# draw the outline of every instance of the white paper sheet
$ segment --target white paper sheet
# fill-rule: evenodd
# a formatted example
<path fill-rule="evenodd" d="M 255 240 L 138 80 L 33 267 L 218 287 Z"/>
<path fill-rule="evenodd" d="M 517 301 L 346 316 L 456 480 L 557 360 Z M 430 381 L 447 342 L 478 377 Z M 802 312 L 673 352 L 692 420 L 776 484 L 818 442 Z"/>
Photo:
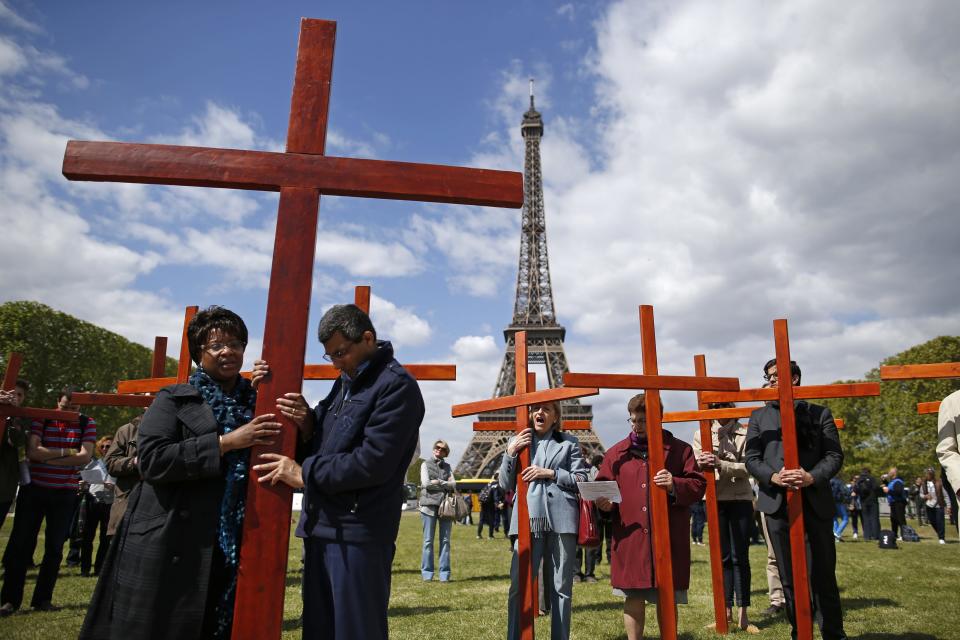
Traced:
<path fill-rule="evenodd" d="M 100 466 L 92 469 L 79 471 L 81 479 L 91 484 L 104 484 L 106 478 Z"/>
<path fill-rule="evenodd" d="M 598 498 L 605 498 L 615 503 L 621 502 L 621 496 L 618 485 L 616 481 L 596 481 L 592 482 L 577 482 L 581 498 L 585 500 L 595 500 Z"/>

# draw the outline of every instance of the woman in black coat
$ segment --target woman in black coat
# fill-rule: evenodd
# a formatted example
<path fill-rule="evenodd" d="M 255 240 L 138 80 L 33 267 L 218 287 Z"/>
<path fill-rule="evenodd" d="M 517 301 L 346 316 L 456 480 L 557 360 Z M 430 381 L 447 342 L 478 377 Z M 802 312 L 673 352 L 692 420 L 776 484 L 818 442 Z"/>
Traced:
<path fill-rule="evenodd" d="M 80 634 L 83 639 L 194 638 L 230 638 L 248 470 L 249 446 L 269 443 L 281 428 L 270 413 L 253 418 L 257 386 L 267 370 L 265 363 L 256 361 L 252 383 L 239 376 L 248 332 L 240 316 L 220 307 L 211 307 L 197 314 L 188 326 L 187 336 L 191 357 L 198 366 L 188 383 L 163 388 L 144 416 L 138 432 L 138 463 L 142 481 L 131 491 L 126 512 L 112 544 Z"/>

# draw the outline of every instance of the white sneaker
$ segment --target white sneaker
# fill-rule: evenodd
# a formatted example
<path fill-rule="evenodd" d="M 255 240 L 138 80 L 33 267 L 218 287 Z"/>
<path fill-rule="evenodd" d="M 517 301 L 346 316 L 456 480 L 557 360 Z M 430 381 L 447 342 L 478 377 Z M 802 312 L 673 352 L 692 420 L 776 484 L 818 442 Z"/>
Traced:
<path fill-rule="evenodd" d="M 944 543 L 945 545 L 945 540 L 941 539 L 939 540 L 939 544 L 943 545 Z"/>
<path fill-rule="evenodd" d="M 858 534 L 855 532 L 854 531 L 852 538 L 854 539 L 858 539 Z"/>
<path fill-rule="evenodd" d="M 903 541 L 903 538 L 899 536 L 897 537 L 897 541 Z"/>

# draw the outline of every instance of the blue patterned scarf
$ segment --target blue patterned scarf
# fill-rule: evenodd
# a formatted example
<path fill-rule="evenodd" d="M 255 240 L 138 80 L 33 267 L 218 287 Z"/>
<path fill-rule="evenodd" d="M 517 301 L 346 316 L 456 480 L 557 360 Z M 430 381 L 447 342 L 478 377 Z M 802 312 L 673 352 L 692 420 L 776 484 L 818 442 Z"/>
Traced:
<path fill-rule="evenodd" d="M 219 511 L 218 530 L 218 544 L 224 560 L 224 570 L 227 576 L 225 589 L 218 601 L 215 614 L 217 625 L 215 638 L 229 637 L 232 620 L 242 528 L 244 516 L 248 474 L 249 448 L 226 452 L 222 459 L 225 482 L 225 488 Z M 227 393 L 200 367 L 190 377 L 189 381 L 198 391 L 206 403 L 210 407 L 217 422 L 219 435 L 227 434 L 249 422 L 253 418 L 257 394 L 249 381 L 241 377 L 231 393 Z"/>

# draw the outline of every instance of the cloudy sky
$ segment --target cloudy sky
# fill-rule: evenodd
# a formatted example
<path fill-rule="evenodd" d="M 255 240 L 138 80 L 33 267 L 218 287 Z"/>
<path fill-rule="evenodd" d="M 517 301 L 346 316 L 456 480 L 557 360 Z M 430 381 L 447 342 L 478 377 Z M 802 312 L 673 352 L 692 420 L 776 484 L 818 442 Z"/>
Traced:
<path fill-rule="evenodd" d="M 34 299 L 151 346 L 154 335 L 168 335 L 175 354 L 184 306 L 222 304 L 243 314 L 253 334 L 248 359 L 259 353 L 277 202 L 275 193 L 66 182 L 59 171 L 67 139 L 138 141 L 269 150 L 283 149 L 300 16 L 339 21 L 327 154 L 522 170 L 520 119 L 527 104 L 527 78 L 536 77 L 536 101 L 547 126 L 542 148 L 550 258 L 557 313 L 567 329 L 566 352 L 573 371 L 640 372 L 638 304 L 655 305 L 661 373 L 689 374 L 694 353 L 705 353 L 711 374 L 739 376 L 746 387 L 759 384 L 762 364 L 772 353 L 772 319 L 789 318 L 793 352 L 810 384 L 860 376 L 886 356 L 938 335 L 959 333 L 960 51 L 960 4 L 949 2 L 534 2 L 286 2 L 278 7 L 246 2 L 89 3 L 0 0 L 0 300 Z M 446 437 L 457 460 L 469 439 L 469 419 L 449 419 L 450 404 L 491 396 L 503 353 L 502 330 L 511 320 L 519 243 L 519 211 L 323 197 L 310 325 L 329 304 L 351 300 L 354 284 L 373 285 L 373 318 L 383 336 L 394 341 L 403 362 L 456 362 L 458 382 L 422 384 L 429 405 L 422 440 Z M 625 392 L 606 392 L 593 400 L 598 434 L 608 447 L 625 433 Z M 668 394 L 667 410 L 692 407 L 690 394 Z M 325 385 L 313 382 L 304 389 L 312 401 L 322 397 Z M 318 363 L 323 349 L 311 338 L 307 360 Z"/>

